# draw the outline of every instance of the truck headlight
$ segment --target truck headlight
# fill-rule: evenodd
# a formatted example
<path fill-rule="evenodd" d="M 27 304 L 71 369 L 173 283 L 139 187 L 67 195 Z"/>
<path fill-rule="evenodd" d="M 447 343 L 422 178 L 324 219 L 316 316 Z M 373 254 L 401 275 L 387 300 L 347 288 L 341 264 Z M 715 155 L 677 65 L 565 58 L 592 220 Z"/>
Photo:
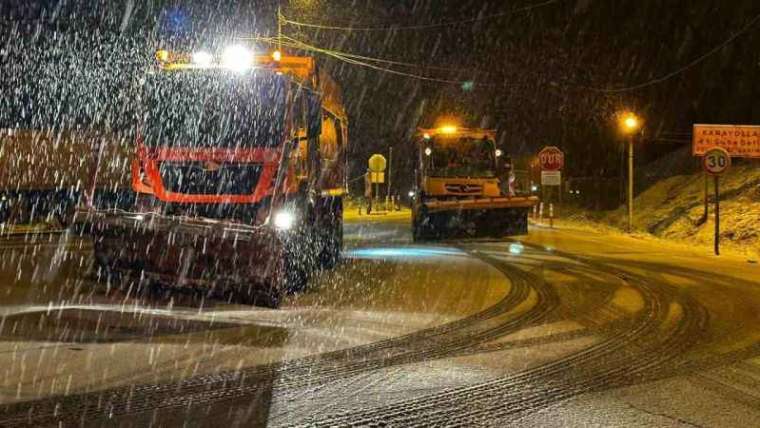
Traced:
<path fill-rule="evenodd" d="M 225 67 L 231 70 L 239 72 L 245 71 L 253 66 L 253 54 L 247 49 L 240 45 L 234 45 L 226 48 L 222 55 L 222 62 Z"/>
<path fill-rule="evenodd" d="M 273 223 L 276 228 L 280 230 L 288 230 L 292 228 L 295 223 L 296 218 L 292 212 L 288 211 L 280 211 L 274 214 Z"/>
<path fill-rule="evenodd" d="M 213 56 L 207 52 L 203 51 L 194 52 L 191 59 L 193 63 L 201 67 L 206 67 L 210 66 L 213 61 Z"/>

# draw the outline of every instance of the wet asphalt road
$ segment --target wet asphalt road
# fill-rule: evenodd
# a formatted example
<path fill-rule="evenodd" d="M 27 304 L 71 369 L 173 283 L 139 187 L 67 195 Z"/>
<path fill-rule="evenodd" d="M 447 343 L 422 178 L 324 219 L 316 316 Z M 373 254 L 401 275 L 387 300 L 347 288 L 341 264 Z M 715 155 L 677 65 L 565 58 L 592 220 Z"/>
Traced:
<path fill-rule="evenodd" d="M 90 270 L 89 242 L 64 234 L 21 235 L 5 238 L 0 245 L 0 401 L 0 425 L 165 426 L 294 426 L 571 426 L 752 426 L 760 419 L 760 267 L 738 256 L 714 257 L 695 249 L 621 236 L 533 227 L 529 236 L 502 240 L 460 240 L 413 246 L 405 219 L 347 223 L 345 260 L 336 270 L 316 275 L 308 292 L 290 297 L 277 312 L 206 299 L 197 295 L 136 284 L 110 284 L 95 281 Z"/>

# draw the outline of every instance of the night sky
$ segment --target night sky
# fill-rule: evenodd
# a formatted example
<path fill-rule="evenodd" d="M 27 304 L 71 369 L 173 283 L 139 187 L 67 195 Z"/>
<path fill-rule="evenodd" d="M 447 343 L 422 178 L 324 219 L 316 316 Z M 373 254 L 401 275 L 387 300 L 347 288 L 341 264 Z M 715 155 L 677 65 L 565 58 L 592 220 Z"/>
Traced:
<path fill-rule="evenodd" d="M 639 161 L 646 163 L 689 144 L 692 123 L 757 123 L 760 118 L 758 73 L 760 65 L 760 4 L 749 0 L 677 0 L 435 1 L 347 1 L 297 0 L 281 3 L 285 18 L 314 27 L 287 23 L 282 32 L 296 41 L 335 53 L 341 58 L 311 51 L 343 87 L 351 120 L 352 176 L 361 173 L 367 155 L 393 147 L 408 161 L 409 135 L 418 126 L 429 126 L 442 116 L 455 118 L 463 125 L 498 128 L 500 144 L 515 157 L 532 154 L 546 144 L 564 148 L 570 174 L 580 176 L 616 176 L 619 172 L 621 140 L 614 123 L 617 112 L 632 109 L 645 119 Z M 54 32 L 77 35 L 92 47 L 107 38 L 115 47 L 113 51 L 138 61 L 143 53 L 149 58 L 156 45 L 214 46 L 239 37 L 274 35 L 277 2 L 137 1 L 118 2 L 85 0 L 18 2 L 0 1 L 5 33 L 3 55 L 27 43 L 40 43 L 28 36 Z M 343 55 L 358 55 L 347 62 Z"/>

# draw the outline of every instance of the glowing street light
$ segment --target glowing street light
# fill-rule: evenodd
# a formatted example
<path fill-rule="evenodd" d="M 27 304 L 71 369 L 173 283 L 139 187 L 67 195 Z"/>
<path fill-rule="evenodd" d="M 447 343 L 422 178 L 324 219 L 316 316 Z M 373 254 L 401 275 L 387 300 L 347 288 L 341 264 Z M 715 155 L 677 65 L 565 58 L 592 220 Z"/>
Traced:
<path fill-rule="evenodd" d="M 622 115 L 621 126 L 623 132 L 629 135 L 635 133 L 640 127 L 640 120 L 637 116 L 632 113 L 629 113 Z"/>
<path fill-rule="evenodd" d="M 620 115 L 620 126 L 623 133 L 628 136 L 628 174 L 627 209 L 627 230 L 630 234 L 632 230 L 633 212 L 633 183 L 634 175 L 633 171 L 634 165 L 633 161 L 634 157 L 633 145 L 634 141 L 634 135 L 641 129 L 642 121 L 634 114 L 630 112 Z"/>
<path fill-rule="evenodd" d="M 438 130 L 439 132 L 445 134 L 453 134 L 457 133 L 458 129 L 457 126 L 453 125 L 447 125 L 449 124 L 441 126 Z"/>

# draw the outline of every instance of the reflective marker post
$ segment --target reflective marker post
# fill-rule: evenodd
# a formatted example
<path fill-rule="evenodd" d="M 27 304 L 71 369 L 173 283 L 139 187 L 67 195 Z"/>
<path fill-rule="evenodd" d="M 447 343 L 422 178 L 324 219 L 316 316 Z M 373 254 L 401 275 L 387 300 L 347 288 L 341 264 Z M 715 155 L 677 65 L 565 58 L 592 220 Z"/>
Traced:
<path fill-rule="evenodd" d="M 549 206 L 549 212 L 550 224 L 550 228 L 553 228 L 553 226 L 554 212 L 553 203 L 550 203 Z"/>

